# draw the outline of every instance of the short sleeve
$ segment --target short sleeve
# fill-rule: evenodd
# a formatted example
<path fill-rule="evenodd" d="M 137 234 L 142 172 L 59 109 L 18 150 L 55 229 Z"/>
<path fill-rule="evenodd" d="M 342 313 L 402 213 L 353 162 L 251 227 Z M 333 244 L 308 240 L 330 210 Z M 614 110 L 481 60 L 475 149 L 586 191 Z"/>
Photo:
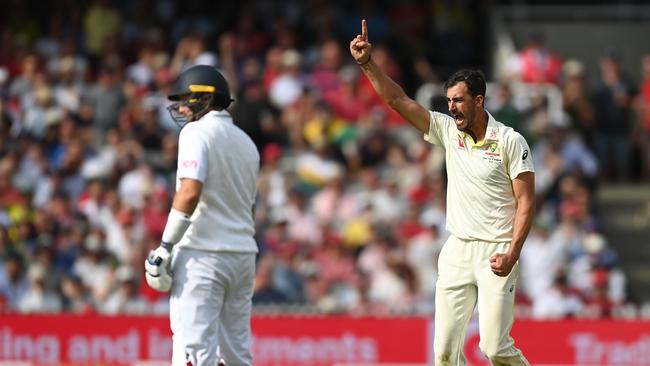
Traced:
<path fill-rule="evenodd" d="M 509 140 L 508 138 L 506 147 L 508 159 L 508 172 L 511 180 L 516 178 L 520 174 L 524 172 L 534 172 L 533 157 L 532 159 L 531 151 L 526 141 L 522 135 L 514 131 L 512 136 Z"/>
<path fill-rule="evenodd" d="M 430 111 L 430 123 L 429 130 L 428 134 L 424 134 L 424 140 L 432 144 L 438 145 L 446 147 L 448 141 L 448 137 L 449 123 L 451 123 L 453 119 L 447 115 L 437 112 Z"/>
<path fill-rule="evenodd" d="M 208 148 L 207 143 L 201 134 L 200 130 L 190 125 L 186 125 L 181 131 L 179 138 L 178 156 L 177 179 L 190 178 L 204 183 L 207 177 L 208 167 Z"/>

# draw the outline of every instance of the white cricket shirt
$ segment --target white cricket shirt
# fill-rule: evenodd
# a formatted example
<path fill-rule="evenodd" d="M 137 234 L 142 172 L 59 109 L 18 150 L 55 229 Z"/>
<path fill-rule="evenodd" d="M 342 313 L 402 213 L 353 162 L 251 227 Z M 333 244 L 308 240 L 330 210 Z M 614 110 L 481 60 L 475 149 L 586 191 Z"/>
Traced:
<path fill-rule="evenodd" d="M 177 246 L 213 251 L 247 252 L 254 253 L 258 251 L 254 237 L 255 229 L 252 211 L 256 195 L 256 188 L 260 157 L 256 147 L 250 137 L 234 124 L 231 117 L 227 111 L 211 111 L 197 121 L 188 123 L 181 131 L 179 138 L 177 180 L 177 190 L 180 186 L 180 178 L 190 178 L 203 182 L 202 193 L 198 204 L 191 218 L 192 223 Z"/>
<path fill-rule="evenodd" d="M 430 143 L 443 146 L 446 151 L 446 166 L 448 178 L 447 197 L 447 230 L 459 239 L 498 242 L 511 241 L 516 207 L 516 201 L 511 182 L 522 172 L 534 172 L 533 164 L 529 146 L 521 134 L 497 121 L 488 112 L 488 124 L 484 140 L 476 144 L 469 135 L 458 130 L 452 117 L 438 112 L 430 112 L 430 124 L 429 133 L 424 135 L 424 139 Z"/>

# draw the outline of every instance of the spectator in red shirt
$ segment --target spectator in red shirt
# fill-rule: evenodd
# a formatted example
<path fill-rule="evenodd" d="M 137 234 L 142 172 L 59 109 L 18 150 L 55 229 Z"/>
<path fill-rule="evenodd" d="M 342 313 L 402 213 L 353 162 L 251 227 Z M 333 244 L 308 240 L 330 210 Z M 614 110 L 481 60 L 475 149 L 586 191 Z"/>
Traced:
<path fill-rule="evenodd" d="M 525 83 L 542 84 L 558 84 L 560 77 L 563 63 L 561 57 L 546 47 L 542 33 L 534 32 L 528 36 L 525 46 L 519 51 L 511 62 L 510 67 L 513 72 L 514 78 Z"/>

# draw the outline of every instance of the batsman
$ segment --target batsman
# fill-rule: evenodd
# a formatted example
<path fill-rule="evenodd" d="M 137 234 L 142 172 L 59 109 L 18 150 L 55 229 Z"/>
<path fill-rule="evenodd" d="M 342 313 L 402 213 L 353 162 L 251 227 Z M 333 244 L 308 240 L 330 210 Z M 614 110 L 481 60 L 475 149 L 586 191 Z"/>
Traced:
<path fill-rule="evenodd" d="M 446 97 L 450 115 L 427 110 L 413 100 L 373 62 L 366 21 L 362 19 L 362 32 L 350 41 L 350 52 L 383 100 L 423 134 L 424 141 L 444 147 L 448 180 L 447 195 L 447 230 L 451 233 L 439 256 L 435 300 L 435 331 L 434 342 L 435 364 L 460 366 L 466 363 L 463 348 L 466 331 L 474 310 L 478 306 L 480 340 L 479 347 L 493 365 L 530 365 L 521 351 L 515 347 L 510 332 L 514 319 L 515 288 L 519 272 L 518 259 L 535 214 L 534 170 L 529 146 L 521 134 L 494 119 L 485 109 L 486 82 L 482 72 L 474 70 L 458 70 L 445 83 Z"/>
<path fill-rule="evenodd" d="M 159 291 L 170 291 L 170 323 L 173 334 L 172 366 L 214 366 L 218 364 L 231 366 L 252 365 L 252 358 L 250 350 L 251 334 L 250 322 L 256 254 L 257 250 L 253 214 L 260 157 L 252 140 L 235 124 L 226 109 L 231 102 L 228 84 L 219 71 L 211 66 L 200 65 L 189 68 L 178 76 L 175 91 L 167 97 L 175 103 L 168 107 L 173 118 L 181 127 L 178 152 L 177 187 L 160 246 L 151 252 L 145 262 L 145 274 L 148 285 Z"/>

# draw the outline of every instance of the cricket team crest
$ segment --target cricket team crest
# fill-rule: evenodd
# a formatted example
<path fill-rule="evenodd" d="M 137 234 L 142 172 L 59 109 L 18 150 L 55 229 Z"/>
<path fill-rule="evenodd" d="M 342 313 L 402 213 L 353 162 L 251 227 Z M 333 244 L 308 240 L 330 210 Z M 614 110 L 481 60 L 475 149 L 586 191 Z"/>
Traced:
<path fill-rule="evenodd" d="M 482 158 L 487 161 L 500 163 L 502 160 L 501 153 L 498 142 L 494 141 L 489 144 L 484 150 Z"/>

